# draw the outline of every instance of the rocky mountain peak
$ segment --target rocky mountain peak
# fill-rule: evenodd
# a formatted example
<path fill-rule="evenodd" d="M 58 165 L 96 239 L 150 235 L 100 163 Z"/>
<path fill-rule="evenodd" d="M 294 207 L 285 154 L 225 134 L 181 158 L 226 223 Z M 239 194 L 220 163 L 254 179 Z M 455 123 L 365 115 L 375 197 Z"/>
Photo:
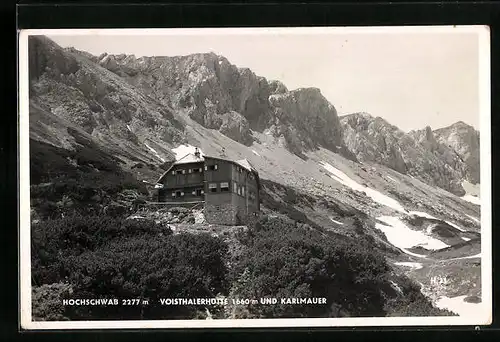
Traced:
<path fill-rule="evenodd" d="M 108 69 L 118 65 L 117 60 L 127 60 L 127 56 L 105 55 L 100 59 L 72 48 L 64 49 L 46 37 L 32 36 L 29 41 L 30 57 L 30 104 L 33 109 L 30 113 L 31 118 L 37 118 L 30 122 L 32 137 L 57 146 L 70 146 L 78 144 L 83 140 L 103 145 L 105 149 L 128 160 L 138 160 L 149 163 L 169 156 L 171 152 L 164 145 L 176 142 L 182 142 L 184 138 L 184 125 L 174 116 L 171 108 L 148 96 L 115 73 Z M 151 149 L 155 150 L 155 154 L 151 156 Z M 59 122 L 56 127 L 53 122 Z"/>
<path fill-rule="evenodd" d="M 480 133 L 472 126 L 467 124 L 462 121 L 459 121 L 447 127 L 441 128 L 434 131 L 436 138 L 440 143 L 456 152 L 461 159 L 467 166 L 466 179 L 473 184 L 479 183 L 480 179 L 480 170 L 479 166 L 480 156 Z"/>
<path fill-rule="evenodd" d="M 366 113 L 354 113 L 342 117 L 341 121 L 344 132 L 344 141 L 349 150 L 360 160 L 374 162 L 387 166 L 403 174 L 409 174 L 425 182 L 439 187 L 461 196 L 465 193 L 461 184 L 464 179 L 470 179 L 474 184 L 475 172 L 470 168 L 477 163 L 479 159 L 467 164 L 458 151 L 461 145 L 470 145 L 463 143 L 459 143 L 457 138 L 449 138 L 457 135 L 450 132 L 454 132 L 459 128 L 465 127 L 463 123 L 449 130 L 439 130 L 433 131 L 429 125 L 420 130 L 414 130 L 406 133 L 381 118 L 376 118 Z M 449 132 L 444 139 L 444 132 Z M 469 151 L 461 151 L 465 154 Z"/>
<path fill-rule="evenodd" d="M 233 65 L 224 57 L 211 52 L 173 57 L 148 57 L 143 60 L 135 60 L 129 57 L 120 58 L 101 55 L 99 64 L 122 77 L 135 86 L 143 88 L 146 93 L 163 103 L 185 112 L 196 122 L 207 128 L 218 130 L 235 141 L 248 145 L 253 142 L 252 131 L 262 132 L 268 128 L 276 139 L 284 139 L 286 146 L 293 152 L 299 155 L 308 150 L 323 146 L 334 151 L 339 151 L 343 145 L 342 132 L 334 106 L 327 101 L 318 88 L 302 88 L 290 91 L 280 81 L 269 81 L 265 78 L 257 75 L 250 69 Z M 229 127 L 228 118 L 232 118 L 236 122 Z"/>

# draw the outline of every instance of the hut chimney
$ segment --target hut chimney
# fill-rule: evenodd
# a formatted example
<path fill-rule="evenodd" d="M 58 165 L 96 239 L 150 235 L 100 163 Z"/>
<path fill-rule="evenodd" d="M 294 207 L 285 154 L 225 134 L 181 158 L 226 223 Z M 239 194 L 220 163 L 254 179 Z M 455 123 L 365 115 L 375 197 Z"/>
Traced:
<path fill-rule="evenodd" d="M 200 153 L 198 148 L 196 147 L 195 149 L 195 153 L 194 153 L 197 158 L 200 158 Z"/>

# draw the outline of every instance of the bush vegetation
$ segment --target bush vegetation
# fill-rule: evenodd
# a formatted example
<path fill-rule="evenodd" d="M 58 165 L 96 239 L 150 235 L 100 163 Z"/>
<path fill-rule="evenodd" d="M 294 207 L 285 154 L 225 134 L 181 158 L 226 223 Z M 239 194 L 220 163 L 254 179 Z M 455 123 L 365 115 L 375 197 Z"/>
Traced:
<path fill-rule="evenodd" d="M 71 298 L 109 298 L 126 299 L 137 298 L 148 300 L 149 306 L 77 306 L 64 308 L 64 317 L 71 319 L 128 319 L 193 318 L 202 308 L 195 306 L 161 306 L 158 298 L 210 298 L 227 293 L 226 270 L 225 262 L 227 247 L 222 241 L 207 234 L 192 235 L 188 234 L 172 235 L 170 228 L 145 220 L 130 220 L 101 216 L 85 217 L 76 214 L 70 217 L 47 220 L 32 226 L 32 276 L 34 289 L 40 293 L 49 291 L 48 284 L 69 283 L 72 289 Z M 69 298 L 67 292 L 55 291 L 49 296 L 34 296 L 34 306 L 38 308 L 54 307 L 54 296 L 59 299 L 59 306 L 63 298 Z M 38 315 L 50 319 L 54 317 L 53 313 L 48 313 L 46 309 L 39 309 Z M 62 315 L 61 308 L 52 312 Z"/>
<path fill-rule="evenodd" d="M 288 221 L 278 218 L 264 217 L 251 228 L 245 236 L 240 236 L 241 242 L 245 244 L 246 249 L 236 262 L 231 274 L 233 287 L 230 295 L 239 298 L 251 298 L 258 299 L 267 297 L 284 298 L 325 297 L 328 305 L 281 305 L 278 300 L 278 305 L 249 305 L 238 310 L 242 318 L 256 317 L 260 318 L 321 317 L 335 317 L 354 316 L 359 317 L 397 315 L 418 315 L 422 316 L 443 314 L 441 310 L 435 309 L 422 293 L 417 285 L 402 276 L 403 293 L 399 293 L 391 287 L 390 281 L 393 276 L 384 256 L 371 248 L 361 241 L 356 242 L 345 239 L 332 240 L 313 229 L 303 229 Z"/>

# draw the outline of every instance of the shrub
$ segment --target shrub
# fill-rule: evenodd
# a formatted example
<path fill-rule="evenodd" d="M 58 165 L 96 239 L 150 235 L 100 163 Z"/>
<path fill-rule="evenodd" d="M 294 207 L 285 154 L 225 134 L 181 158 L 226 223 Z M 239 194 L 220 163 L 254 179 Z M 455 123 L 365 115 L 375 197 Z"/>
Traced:
<path fill-rule="evenodd" d="M 104 216 L 84 216 L 76 214 L 62 218 L 46 220 L 32 226 L 32 272 L 33 286 L 39 291 L 37 315 L 43 320 L 65 317 L 72 319 L 90 319 L 193 318 L 200 310 L 204 313 L 204 307 L 196 306 L 159 306 L 159 298 L 212 298 L 219 294 L 227 294 L 226 269 L 225 262 L 228 246 L 222 241 L 207 234 L 192 235 L 188 234 L 173 235 L 169 228 L 146 219 L 127 219 Z M 75 306 L 62 308 L 59 301 L 62 291 L 50 284 L 62 282 L 70 284 L 72 291 L 71 298 L 115 298 L 120 299 L 143 298 L 149 300 L 150 306 Z M 216 316 L 223 309 L 210 307 L 210 311 Z"/>
<path fill-rule="evenodd" d="M 384 280 L 388 267 L 383 256 L 371 251 L 364 246 L 344 241 L 330 241 L 316 231 L 297 228 L 294 224 L 278 218 L 263 217 L 251 231 L 252 238 L 248 240 L 247 248 L 236 264 L 232 274 L 235 284 L 232 294 L 245 298 L 282 297 L 326 297 L 328 305 L 275 305 L 271 306 L 259 305 L 251 305 L 246 308 L 249 314 L 255 317 L 325 317 L 338 315 L 341 311 L 357 316 L 378 316 L 385 315 L 383 298 L 379 290 L 380 285 Z M 340 310 L 333 310 L 332 306 L 340 307 Z"/>
<path fill-rule="evenodd" d="M 61 218 L 44 220 L 32 226 L 31 238 L 32 244 L 32 262 L 33 278 L 37 284 L 46 284 L 55 283 L 69 275 L 63 268 L 61 263 L 64 258 L 73 255 L 78 255 L 86 251 L 91 251 L 113 239 L 149 235 L 156 236 L 160 234 L 170 235 L 172 231 L 168 228 L 149 220 L 129 220 L 107 216 L 90 215 L 84 216 L 75 214 Z"/>
<path fill-rule="evenodd" d="M 180 234 L 158 237 L 148 236 L 114 240 L 98 249 L 66 258 L 64 268 L 71 271 L 69 278 L 75 289 L 75 297 L 100 297 L 126 299 L 134 298 L 147 299 L 150 304 L 146 306 L 88 307 L 80 307 L 71 314 L 71 319 L 173 319 L 178 318 L 191 319 L 206 306 L 161 306 L 159 298 L 212 298 L 221 293 L 227 293 L 226 272 L 224 262 L 227 246 L 220 240 L 205 234 L 198 235 Z"/>
<path fill-rule="evenodd" d="M 32 316 L 34 321 L 58 321 L 69 320 L 68 315 L 67 308 L 62 305 L 63 298 L 68 298 L 73 292 L 70 284 L 56 283 L 54 284 L 38 286 L 33 286 L 32 291 Z"/>

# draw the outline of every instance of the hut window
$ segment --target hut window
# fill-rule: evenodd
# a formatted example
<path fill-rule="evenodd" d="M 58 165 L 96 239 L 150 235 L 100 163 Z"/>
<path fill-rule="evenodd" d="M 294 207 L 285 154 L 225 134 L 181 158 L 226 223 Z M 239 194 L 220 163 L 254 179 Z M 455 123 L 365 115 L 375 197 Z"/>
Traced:
<path fill-rule="evenodd" d="M 241 187 L 238 187 L 237 192 L 238 195 L 241 195 Z"/>
<path fill-rule="evenodd" d="M 208 166 L 208 170 L 209 170 L 213 171 L 218 169 L 218 165 L 216 164 L 212 165 L 210 165 Z"/>
<path fill-rule="evenodd" d="M 221 192 L 229 192 L 229 183 L 227 182 L 223 182 L 220 184 L 221 190 Z"/>
<path fill-rule="evenodd" d="M 233 185 L 233 192 L 236 193 L 237 193 L 237 190 L 238 186 L 236 182 L 234 182 Z"/>
<path fill-rule="evenodd" d="M 176 172 L 175 170 L 176 174 L 184 174 L 185 172 L 185 170 L 176 170 Z"/>
<path fill-rule="evenodd" d="M 174 197 L 176 197 L 176 193 L 174 192 L 172 192 L 172 197 L 176 198 Z"/>
<path fill-rule="evenodd" d="M 196 195 L 196 190 L 193 190 L 192 193 L 192 195 Z"/>
<path fill-rule="evenodd" d="M 210 183 L 209 186 L 209 191 L 212 192 L 217 192 L 217 184 L 215 183 Z"/>
<path fill-rule="evenodd" d="M 172 175 L 175 175 L 177 173 L 174 171 L 172 171 Z"/>
<path fill-rule="evenodd" d="M 242 186 L 241 191 L 241 195 L 244 196 L 245 196 L 245 188 L 246 187 Z"/>
<path fill-rule="evenodd" d="M 197 189 L 196 191 L 196 195 L 199 196 L 203 195 L 204 191 L 201 189 Z"/>
<path fill-rule="evenodd" d="M 201 173 L 203 169 L 201 168 L 195 168 L 191 170 L 190 168 L 190 174 L 192 170 L 192 173 Z"/>

